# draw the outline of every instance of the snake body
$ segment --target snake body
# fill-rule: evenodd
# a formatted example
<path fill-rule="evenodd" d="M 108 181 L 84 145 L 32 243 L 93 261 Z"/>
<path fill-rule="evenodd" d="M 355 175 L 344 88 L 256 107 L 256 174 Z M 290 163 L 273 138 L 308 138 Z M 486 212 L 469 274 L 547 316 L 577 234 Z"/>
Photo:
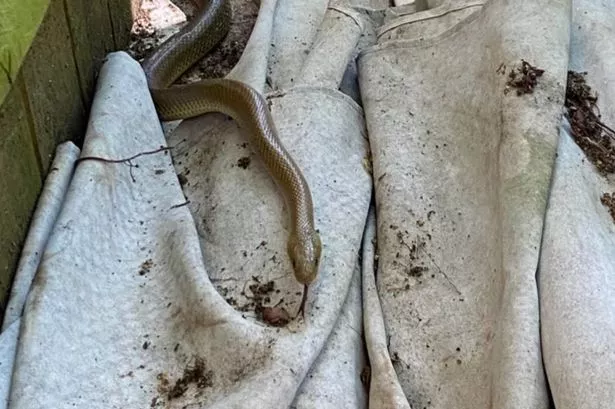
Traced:
<path fill-rule="evenodd" d="M 282 192 L 290 214 L 291 228 L 287 243 L 288 254 L 293 266 L 295 278 L 304 285 L 304 296 L 299 310 L 303 312 L 308 287 L 317 277 L 321 253 L 321 240 L 314 224 L 314 213 L 310 189 L 300 169 L 280 140 L 266 100 L 260 93 L 245 83 L 227 79 L 207 79 L 189 84 L 172 85 L 178 78 L 223 39 L 230 27 L 231 13 L 229 0 L 211 0 L 206 4 L 201 0 L 198 13 L 185 27 L 165 42 L 151 55 L 141 62 L 152 97 L 160 118 L 165 121 L 190 118 L 213 112 L 223 113 L 234 119 L 249 135 L 268 171 Z"/>

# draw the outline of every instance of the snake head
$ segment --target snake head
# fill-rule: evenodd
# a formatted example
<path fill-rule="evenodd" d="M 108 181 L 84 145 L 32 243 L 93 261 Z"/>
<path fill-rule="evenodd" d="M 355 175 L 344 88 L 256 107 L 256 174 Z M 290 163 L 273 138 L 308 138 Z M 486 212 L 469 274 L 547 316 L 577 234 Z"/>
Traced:
<path fill-rule="evenodd" d="M 288 243 L 288 253 L 293 266 L 295 278 L 302 284 L 309 284 L 316 279 L 318 272 L 322 249 L 321 240 L 318 232 L 314 231 L 308 234 L 302 234 L 292 233 L 289 238 Z"/>

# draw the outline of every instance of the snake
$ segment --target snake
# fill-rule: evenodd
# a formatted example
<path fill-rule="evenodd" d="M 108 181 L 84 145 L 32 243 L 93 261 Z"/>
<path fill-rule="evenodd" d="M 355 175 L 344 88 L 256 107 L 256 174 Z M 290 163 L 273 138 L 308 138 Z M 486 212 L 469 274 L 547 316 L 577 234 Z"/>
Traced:
<path fill-rule="evenodd" d="M 321 238 L 314 222 L 314 211 L 311 191 L 301 170 L 281 141 L 265 97 L 251 86 L 241 81 L 224 78 L 209 78 L 186 84 L 174 84 L 180 76 L 219 44 L 230 29 L 232 14 L 230 0 L 194 0 L 198 8 L 193 18 L 182 29 L 160 44 L 158 48 L 141 62 L 151 96 L 159 117 L 163 122 L 191 118 L 214 112 L 222 113 L 230 117 L 248 134 L 268 172 L 283 195 L 290 221 L 290 230 L 287 241 L 287 252 L 291 262 L 295 279 L 304 286 L 302 300 L 297 314 L 304 314 L 309 285 L 317 278 L 322 250 Z"/>

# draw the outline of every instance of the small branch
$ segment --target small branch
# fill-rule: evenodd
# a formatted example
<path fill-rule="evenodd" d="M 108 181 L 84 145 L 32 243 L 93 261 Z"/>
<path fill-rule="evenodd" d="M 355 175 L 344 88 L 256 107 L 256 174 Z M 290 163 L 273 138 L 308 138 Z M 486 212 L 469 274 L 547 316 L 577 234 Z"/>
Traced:
<path fill-rule="evenodd" d="M 435 261 L 431 255 L 425 250 L 425 242 L 420 239 L 422 238 L 417 237 L 416 251 L 422 251 L 436 268 L 440 274 L 444 277 L 459 296 L 463 296 L 461 292 L 449 277 L 439 266 Z M 402 242 L 410 252 L 411 255 L 412 251 L 406 242 L 402 240 Z"/>
<path fill-rule="evenodd" d="M 608 131 L 609 137 L 614 138 L 615 140 L 615 130 L 614 130 L 600 121 L 597 121 L 596 124 L 605 130 Z"/>
<path fill-rule="evenodd" d="M 426 252 L 424 252 L 431 261 L 436 267 L 440 274 L 442 274 L 449 283 L 457 293 L 460 296 L 462 296 L 462 293 L 448 276 L 439 266 L 431 256 L 430 254 L 425 251 Z"/>
<path fill-rule="evenodd" d="M 222 282 L 237 281 L 241 281 L 238 279 L 233 277 L 229 277 L 227 278 L 210 278 L 210 281 L 213 283 Z"/>
<path fill-rule="evenodd" d="M 142 156 L 154 154 L 164 151 L 168 151 L 172 149 L 172 147 L 161 147 L 155 150 L 143 152 L 136 154 L 128 158 L 122 159 L 111 159 L 95 156 L 87 156 L 77 159 L 76 164 L 87 160 L 91 160 L 104 162 L 109 163 L 122 163 L 129 162 L 137 158 Z"/>
<path fill-rule="evenodd" d="M 95 156 L 85 156 L 80 158 L 76 160 L 76 165 L 81 162 L 89 160 L 93 161 L 97 161 L 107 163 L 126 163 L 130 168 L 129 172 L 133 183 L 137 181 L 136 180 L 133 174 L 132 170 L 134 167 L 138 167 L 138 165 L 133 165 L 131 161 L 142 156 L 155 154 L 161 152 L 168 151 L 174 148 L 170 147 L 161 147 L 158 149 L 139 153 L 127 158 L 121 159 L 112 159 Z"/>
<path fill-rule="evenodd" d="M 583 137 L 584 140 L 588 143 L 600 150 L 605 154 L 608 154 L 608 152 L 604 147 L 588 137 Z"/>
<path fill-rule="evenodd" d="M 190 202 L 191 201 L 187 200 L 186 201 L 180 204 L 174 205 L 170 207 L 170 211 L 172 209 L 174 209 L 188 205 Z"/>

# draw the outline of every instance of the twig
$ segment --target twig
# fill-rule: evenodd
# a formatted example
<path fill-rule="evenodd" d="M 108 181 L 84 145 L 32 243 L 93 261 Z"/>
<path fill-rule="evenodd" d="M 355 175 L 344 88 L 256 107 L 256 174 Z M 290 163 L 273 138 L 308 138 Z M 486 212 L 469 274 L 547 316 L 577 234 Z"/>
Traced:
<path fill-rule="evenodd" d="M 606 133 L 610 134 L 608 136 L 615 139 L 615 130 L 614 130 L 600 121 L 597 121 L 596 124 L 605 130 L 609 132 Z"/>
<path fill-rule="evenodd" d="M 400 240 L 401 244 L 405 246 L 408 249 L 410 256 L 413 252 L 410 247 L 403 239 L 403 236 Z M 397 234 L 400 235 L 401 233 L 401 232 Z M 407 266 L 403 266 L 406 267 L 407 269 Z M 400 263 L 400 264 L 404 265 L 401 263 Z"/>
<path fill-rule="evenodd" d="M 213 283 L 221 282 L 236 281 L 241 281 L 238 279 L 233 277 L 229 277 L 227 278 L 210 278 L 210 281 Z"/>
<path fill-rule="evenodd" d="M 186 201 L 180 204 L 174 205 L 170 207 L 170 211 L 172 209 L 178 208 L 184 206 L 185 206 L 191 202 L 188 200 L 186 200 Z"/>
<path fill-rule="evenodd" d="M 136 154 L 128 158 L 122 159 L 110 159 L 101 157 L 93 156 L 87 156 L 77 159 L 76 163 L 78 163 L 87 160 L 92 160 L 105 162 L 110 163 L 120 163 L 129 162 L 137 158 L 142 156 L 149 155 L 173 149 L 172 147 L 161 147 L 155 150 L 143 152 Z"/>
<path fill-rule="evenodd" d="M 161 152 L 166 151 L 173 149 L 172 147 L 160 147 L 159 149 L 139 153 L 127 158 L 121 159 L 112 159 L 95 156 L 85 156 L 80 158 L 76 160 L 76 165 L 81 162 L 89 160 L 102 162 L 109 163 L 127 163 L 130 168 L 130 175 L 133 182 L 137 182 L 132 172 L 132 167 L 138 167 L 138 165 L 133 165 L 131 161 L 142 156 L 154 154 Z"/>
<path fill-rule="evenodd" d="M 592 104 L 592 107 L 594 107 L 599 110 L 598 111 L 598 115 L 597 115 L 591 111 L 590 111 L 594 118 L 590 118 L 590 120 L 593 120 L 595 124 L 602 128 L 603 130 L 607 131 L 607 136 L 608 136 L 613 139 L 615 139 L 615 130 L 611 128 L 598 119 L 597 119 L 600 115 L 599 109 L 596 104 Z M 569 105 L 576 111 L 583 108 L 571 101 L 569 101 Z"/>
<path fill-rule="evenodd" d="M 431 261 L 436 267 L 440 274 L 442 274 L 449 283 L 452 286 L 459 296 L 463 296 L 461 292 L 456 286 L 453 282 L 448 276 L 439 266 L 431 256 L 430 254 L 425 251 L 426 252 L 424 252 Z"/>
<path fill-rule="evenodd" d="M 437 269 L 440 274 L 445 277 L 445 278 L 457 293 L 460 297 L 462 295 L 461 291 L 460 291 L 449 277 L 439 266 L 435 261 L 431 255 L 425 250 L 425 242 L 421 238 L 417 236 L 417 241 L 416 250 L 417 252 L 423 250 L 423 253 L 428 257 L 431 262 Z M 412 251 L 406 242 L 402 240 L 401 243 L 407 247 L 411 255 Z"/>
<path fill-rule="evenodd" d="M 298 310 L 295 316 L 296 319 L 300 316 L 305 319 L 305 307 L 308 295 L 309 290 L 309 286 L 305 283 L 304 286 L 302 298 L 299 309 Z"/>
<path fill-rule="evenodd" d="M 583 138 L 586 142 L 599 149 L 604 153 L 607 154 L 609 153 L 604 147 L 596 142 L 590 138 L 586 136 L 583 137 Z"/>

